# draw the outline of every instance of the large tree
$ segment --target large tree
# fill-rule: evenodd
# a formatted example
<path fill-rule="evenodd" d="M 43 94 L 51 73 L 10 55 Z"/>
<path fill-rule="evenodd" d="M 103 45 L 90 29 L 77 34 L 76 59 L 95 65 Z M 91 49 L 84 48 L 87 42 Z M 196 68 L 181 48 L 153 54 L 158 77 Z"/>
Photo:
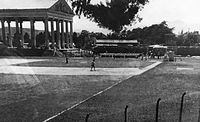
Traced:
<path fill-rule="evenodd" d="M 104 4 L 101 2 L 98 4 L 90 4 L 91 0 L 71 0 L 72 2 L 72 6 L 75 11 L 76 14 L 80 16 L 82 14 L 86 17 L 99 24 L 97 25 L 99 26 L 111 30 L 114 32 L 120 32 L 123 28 L 125 25 L 129 25 L 134 21 L 141 20 L 141 18 L 137 15 L 138 11 L 142 9 L 144 5 L 149 1 L 147 0 L 111 0 L 106 2 L 106 4 Z"/>
<path fill-rule="evenodd" d="M 170 45 L 175 42 L 171 42 L 171 41 L 175 40 L 172 38 L 175 38 L 175 34 L 173 33 L 173 29 L 175 28 L 169 28 L 166 22 L 167 21 L 164 21 L 159 24 L 154 24 L 148 27 L 140 28 L 133 29 L 132 31 L 128 33 L 127 38 L 130 39 L 136 39 L 140 41 L 142 42 L 140 43 L 147 44 L 168 44 L 170 43 Z"/>
<path fill-rule="evenodd" d="M 192 46 L 199 45 L 200 41 L 200 33 L 199 35 L 198 31 L 193 31 L 195 32 L 185 32 L 187 33 L 180 32 L 182 33 L 178 35 L 176 39 L 176 42 L 178 46 Z"/>

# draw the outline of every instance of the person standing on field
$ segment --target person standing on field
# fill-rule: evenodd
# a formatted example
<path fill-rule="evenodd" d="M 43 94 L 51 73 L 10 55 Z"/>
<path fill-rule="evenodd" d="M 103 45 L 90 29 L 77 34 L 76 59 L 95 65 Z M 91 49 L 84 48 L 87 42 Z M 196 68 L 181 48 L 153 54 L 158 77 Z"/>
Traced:
<path fill-rule="evenodd" d="M 95 68 L 95 60 L 93 58 L 93 61 L 91 63 L 91 70 L 90 70 L 91 72 L 93 68 L 95 72 L 96 71 Z"/>

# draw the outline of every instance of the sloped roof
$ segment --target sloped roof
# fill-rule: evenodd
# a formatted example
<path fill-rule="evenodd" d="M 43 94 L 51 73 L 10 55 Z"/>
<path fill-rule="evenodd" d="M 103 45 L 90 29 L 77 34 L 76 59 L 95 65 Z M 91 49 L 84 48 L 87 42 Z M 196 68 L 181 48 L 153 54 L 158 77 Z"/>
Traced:
<path fill-rule="evenodd" d="M 54 11 L 58 11 L 70 14 L 74 14 L 72 10 L 66 1 L 67 0 L 7 0 L 8 2 L 3 1 L 2 3 L 1 1 L 0 9 L 24 9 L 22 10 L 27 9 L 48 9 Z"/>
<path fill-rule="evenodd" d="M 49 8 L 57 2 L 59 0 L 6 0 L 6 1 L 4 0 L 0 2 L 2 3 L 1 4 L 0 9 L 42 9 L 40 8 L 44 9 L 47 8 L 45 9 Z"/>
<path fill-rule="evenodd" d="M 46 18 L 57 19 L 61 19 L 69 21 L 73 21 L 73 18 L 74 14 L 72 10 L 68 4 L 65 0 L 25 0 L 24 1 L 24 5 L 24 6 L 28 6 L 28 8 L 23 8 L 23 7 L 19 7 L 22 1 L 23 1 L 23 0 L 19 0 L 19 2 L 20 4 L 15 6 L 15 7 L 18 6 L 19 8 L 18 8 L 0 9 L 0 18 L 6 19 L 4 18 L 9 18 L 10 21 L 14 21 L 17 18 L 21 18 L 21 21 L 23 18 L 23 21 L 29 21 L 31 17 L 32 18 L 33 18 L 37 21 L 39 21 L 44 20 L 44 16 Z M 31 5 L 25 4 L 30 2 L 30 1 L 34 1 L 33 3 L 33 5 Z M 44 6 L 45 1 L 52 1 L 50 2 Z M 37 3 L 37 8 L 34 4 L 34 2 L 35 2 L 36 5 Z M 17 1 L 15 0 L 13 0 L 13 2 Z M 41 5 L 38 3 L 42 3 Z M 16 3 L 12 3 L 14 4 Z"/>
<path fill-rule="evenodd" d="M 49 10 L 58 11 L 71 14 L 74 14 L 72 10 L 68 4 L 65 0 L 59 0 L 49 8 Z"/>

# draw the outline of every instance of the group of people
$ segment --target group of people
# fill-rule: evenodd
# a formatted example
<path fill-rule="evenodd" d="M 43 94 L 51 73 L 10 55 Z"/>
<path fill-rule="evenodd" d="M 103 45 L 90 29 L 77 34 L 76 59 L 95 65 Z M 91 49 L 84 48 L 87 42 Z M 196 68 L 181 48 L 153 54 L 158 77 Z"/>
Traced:
<path fill-rule="evenodd" d="M 141 57 L 141 60 L 145 60 L 150 59 L 148 58 L 155 59 L 157 56 L 157 59 L 160 59 L 162 55 L 161 52 L 162 51 L 157 50 L 159 51 L 149 51 L 146 53 L 144 53 L 144 52 L 139 55 L 138 57 Z"/>

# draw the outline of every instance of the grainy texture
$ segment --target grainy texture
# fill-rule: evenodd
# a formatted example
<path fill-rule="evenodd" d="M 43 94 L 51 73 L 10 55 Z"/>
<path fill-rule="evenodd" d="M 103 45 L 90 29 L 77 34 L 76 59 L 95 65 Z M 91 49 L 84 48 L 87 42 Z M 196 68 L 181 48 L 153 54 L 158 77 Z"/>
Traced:
<path fill-rule="evenodd" d="M 83 100 L 102 90 L 103 90 L 114 84 L 127 78 L 127 76 L 120 75 L 116 76 L 108 75 L 95 76 L 91 75 L 79 75 L 79 74 L 71 76 L 71 75 L 36 75 L 26 74 L 22 75 L 16 74 L 8 74 L 2 73 L 0 76 L 1 77 L 0 84 L 0 121 L 41 121 L 46 119 L 60 112 Z M 63 58 L 41 58 L 37 57 L 31 58 L 26 58 L 32 61 L 27 63 L 26 59 L 18 57 L 15 61 L 16 57 L 7 57 L 1 64 L 1 66 L 8 65 L 16 65 L 17 67 L 24 66 L 33 67 L 31 66 L 46 67 L 56 67 L 58 64 L 58 67 L 68 67 L 68 64 L 65 63 Z M 107 67 L 132 67 L 139 68 L 144 67 L 153 63 L 146 61 L 145 62 L 134 59 L 118 59 L 114 60 L 109 58 L 104 58 L 102 59 L 97 59 L 97 62 L 102 68 Z M 86 66 L 90 59 L 88 57 L 83 59 L 71 59 L 69 65 L 70 66 L 76 67 Z M 86 63 L 80 63 L 85 61 Z M 87 68 L 90 70 L 90 67 Z"/>
<path fill-rule="evenodd" d="M 79 121 L 83 121 L 87 113 L 91 113 L 89 120 L 91 122 L 120 122 L 124 121 L 124 109 L 127 104 L 129 106 L 128 111 L 128 115 L 129 121 L 134 122 L 155 122 L 155 118 L 156 102 L 158 98 L 161 98 L 160 106 L 159 111 L 159 122 L 177 122 L 179 117 L 179 111 L 180 107 L 181 95 L 185 92 L 187 93 L 184 100 L 182 122 L 194 122 L 198 120 L 199 98 L 200 90 L 199 92 L 200 84 L 199 80 L 200 78 L 200 61 L 197 59 L 188 58 L 184 58 L 183 61 L 164 63 L 153 69 L 139 76 L 134 76 L 121 83 L 109 90 L 91 99 L 77 107 L 62 114 L 58 119 L 72 122 Z M 182 67 L 193 68 L 193 70 L 188 70 L 186 69 L 180 71 L 176 69 Z"/>

